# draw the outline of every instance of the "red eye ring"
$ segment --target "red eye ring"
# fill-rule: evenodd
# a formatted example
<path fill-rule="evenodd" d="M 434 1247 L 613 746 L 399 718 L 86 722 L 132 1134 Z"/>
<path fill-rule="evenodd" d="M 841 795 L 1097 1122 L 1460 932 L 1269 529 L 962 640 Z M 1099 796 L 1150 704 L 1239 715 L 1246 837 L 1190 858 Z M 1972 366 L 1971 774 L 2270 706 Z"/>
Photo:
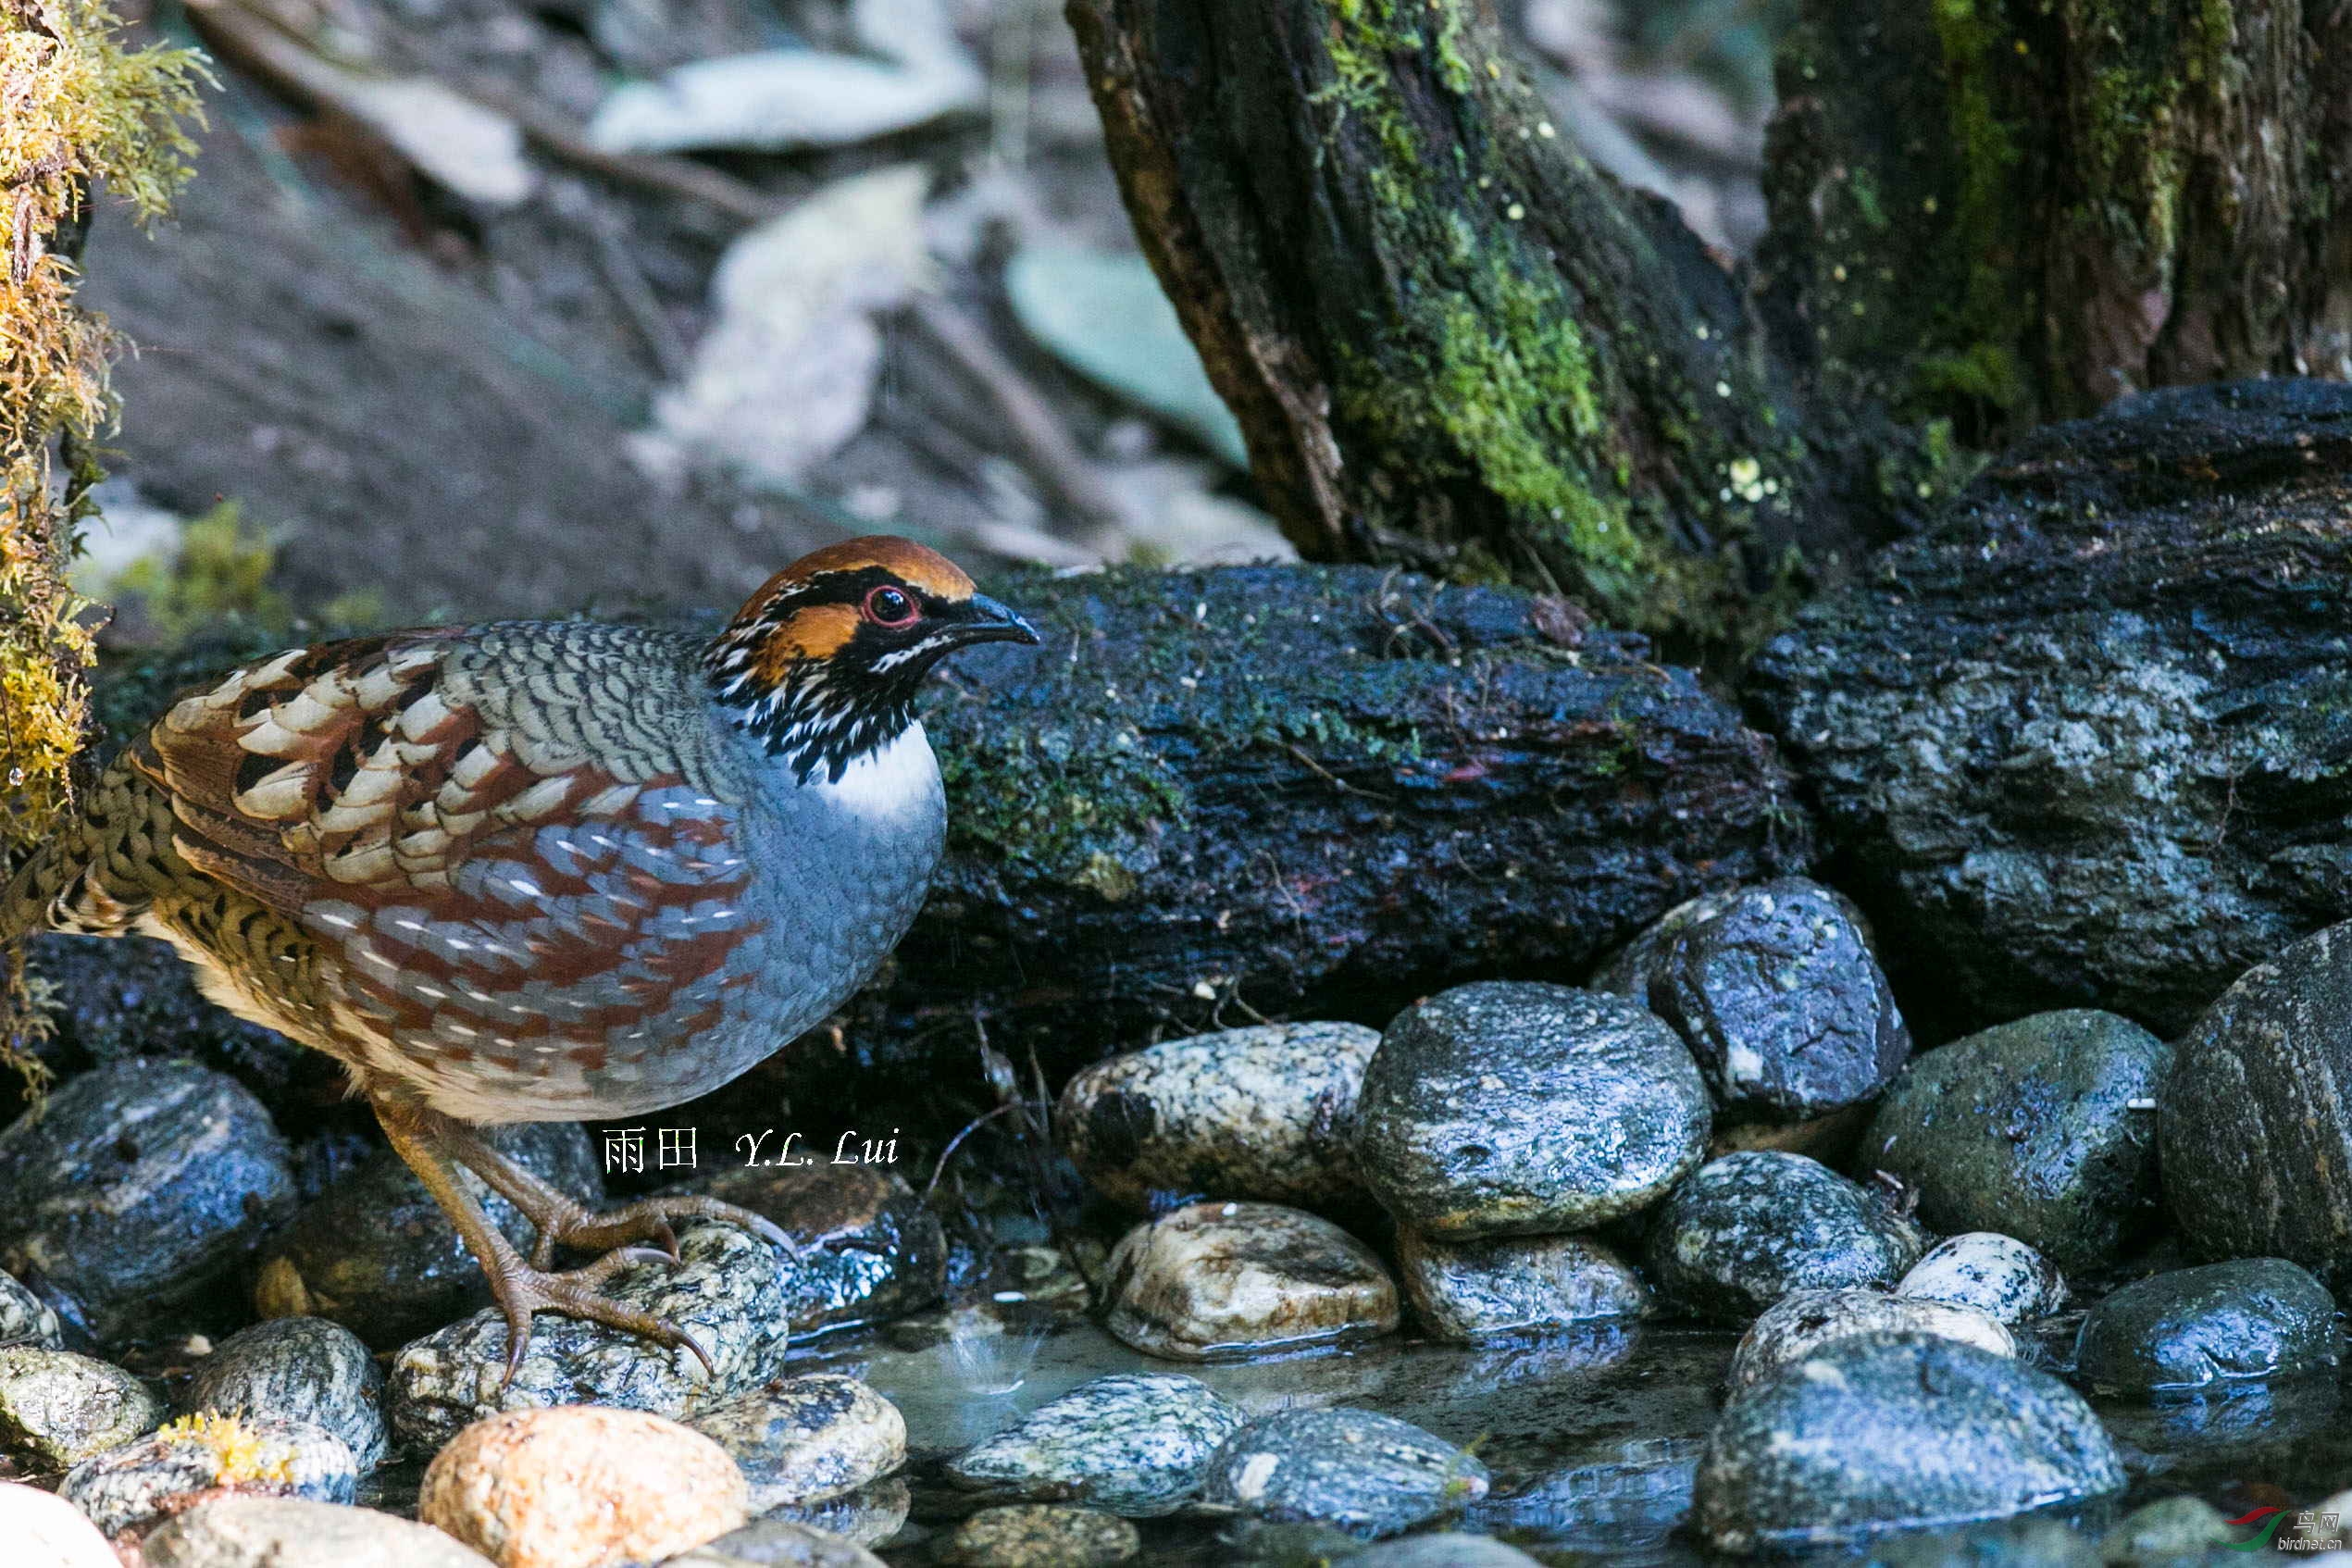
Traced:
<path fill-rule="evenodd" d="M 920 610 L 913 596 L 900 587 L 885 584 L 875 588 L 865 596 L 861 607 L 861 614 L 871 622 L 889 628 L 902 628 L 913 624 L 920 616 Z"/>

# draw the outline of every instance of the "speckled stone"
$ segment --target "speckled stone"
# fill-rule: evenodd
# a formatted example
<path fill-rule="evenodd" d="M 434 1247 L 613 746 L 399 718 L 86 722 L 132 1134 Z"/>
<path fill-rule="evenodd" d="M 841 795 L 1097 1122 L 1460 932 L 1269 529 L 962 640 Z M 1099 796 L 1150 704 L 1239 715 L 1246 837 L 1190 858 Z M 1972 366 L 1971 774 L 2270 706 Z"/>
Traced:
<path fill-rule="evenodd" d="M 341 1323 L 375 1349 L 392 1349 L 490 1303 L 488 1285 L 446 1216 L 395 1152 L 381 1149 L 329 1187 L 263 1246 L 255 1291 L 256 1310 L 265 1317 L 316 1316 Z M 597 1205 L 604 1198 L 597 1155 L 584 1129 L 573 1124 L 542 1123 L 482 1129 L 488 1141 L 524 1168 L 583 1203 Z M 470 1173 L 457 1176 L 504 1236 L 528 1256 L 534 1239 L 529 1221 Z"/>
<path fill-rule="evenodd" d="M 289 1146 L 256 1099 L 231 1077 L 182 1059 L 140 1058 L 111 1064 L 68 1080 L 52 1095 L 41 1116 L 21 1116 L 0 1131 L 0 1264 L 101 1343 L 134 1333 L 151 1333 L 237 1268 L 263 1231 L 290 1213 L 296 1195 Z"/>
<path fill-rule="evenodd" d="M 2317 1087 L 2352 1082 L 2352 922 L 2322 929 L 2248 971 L 2223 993 L 2180 1042 L 2158 1093 L 2161 1114 L 2157 1117 L 2163 1194 L 2194 1256 L 2215 1259 L 2274 1256 L 2298 1263 L 2333 1286 L 2352 1286 L 2352 1105 Z"/>
<path fill-rule="evenodd" d="M 1620 997 L 1547 985 L 1486 982 L 1458 987 L 1407 1009 L 1390 1023 L 1366 1072 L 1352 1140 L 1363 1179 L 1392 1214 L 1433 1238 L 1464 1239 L 1582 1230 L 1648 1207 L 1701 1160 L 1711 1123 L 1706 1086 L 1682 1040 L 1655 1017 Z"/>
<path fill-rule="evenodd" d="M 0 1450 L 40 1471 L 59 1470 L 142 1436 L 160 1424 L 167 1413 L 163 1401 L 133 1374 L 105 1362 L 68 1351 L 24 1347 L 0 1350 Z"/>
<path fill-rule="evenodd" d="M 641 1411 L 569 1406 L 509 1412 L 476 1423 L 458 1434 L 427 1468 L 418 1497 L 418 1517 L 508 1568 L 592 1568 L 675 1555 L 728 1533 L 745 1523 L 747 1493 L 743 1476 L 716 1443 L 673 1422 Z"/>
<path fill-rule="evenodd" d="M 957 1486 L 1034 1500 L 1072 1501 L 1130 1518 L 1154 1517 L 1173 1512 L 1198 1492 L 1215 1451 L 1245 1423 L 1245 1415 L 1197 1379 L 1178 1374 L 1113 1374 L 1091 1380 L 1048 1402 L 949 1463 L 946 1476 Z"/>
<path fill-rule="evenodd" d="M 604 1284 L 607 1294 L 681 1325 L 711 1356 L 717 1376 L 708 1377 L 691 1350 L 659 1346 L 623 1330 L 552 1313 L 536 1314 L 529 1347 L 511 1384 L 505 1382 L 508 1330 L 492 1308 L 402 1348 L 390 1378 L 392 1427 L 404 1444 L 430 1452 L 469 1423 L 497 1412 L 590 1402 L 675 1416 L 754 1388 L 781 1373 L 786 1342 L 787 1268 L 775 1245 L 730 1225 L 704 1222 L 691 1226 L 678 1237 L 682 1264 L 656 1262 L 624 1269 Z"/>
<path fill-rule="evenodd" d="M 812 1152 L 796 1144 L 791 1159 L 817 1158 L 818 1164 L 740 1165 L 719 1171 L 684 1187 L 748 1209 L 776 1223 L 800 1243 L 803 1255 L 788 1273 L 787 1311 L 796 1343 L 833 1330 L 888 1320 L 923 1308 L 940 1299 L 946 1278 L 947 1244 L 938 1217 L 897 1172 L 878 1165 L 831 1165 L 829 1149 Z M 759 1151 L 764 1159 L 780 1159 L 781 1139 L 763 1139 Z"/>
<path fill-rule="evenodd" d="M 2215 1548 L 2235 1544 L 2237 1532 L 2228 1524 L 2222 1512 L 2199 1498 L 2182 1496 L 2160 1500 L 2133 1511 L 2109 1530 L 2099 1542 L 2100 1554 L 2105 1562 L 2117 1565 L 2180 1564 L 2184 1568 L 2214 1561 L 2207 1555 Z"/>
<path fill-rule="evenodd" d="M 782 1519 L 762 1518 L 681 1555 L 667 1559 L 661 1568 L 887 1568 L 883 1562 L 856 1541 L 814 1526 Z"/>
<path fill-rule="evenodd" d="M 27 1568 L 120 1568 L 120 1561 L 95 1526 L 73 1506 L 53 1493 L 15 1482 L 0 1482 L 0 1541 L 7 1542 Z"/>
<path fill-rule="evenodd" d="M 1885 1096 L 1862 1142 L 1857 1168 L 1886 1171 L 1917 1190 L 1921 1221 L 1944 1234 L 1987 1230 L 2017 1237 L 2070 1271 L 2109 1265 L 2157 1219 L 2156 1117 L 2132 1105 L 2156 1097 L 2172 1049 L 2135 1024 L 2109 1013 L 2079 1010 L 2035 1014 L 1952 1042 L 1917 1057 Z"/>
<path fill-rule="evenodd" d="M 1140 1550 L 1140 1537 L 1133 1525 L 1116 1515 L 1059 1505 L 1021 1504 L 982 1510 L 964 1521 L 956 1530 L 949 1548 L 949 1560 L 966 1568 L 1090 1568 L 1126 1562 Z"/>
<path fill-rule="evenodd" d="M 1549 1330 L 1602 1319 L 1640 1317 L 1649 1310 L 1649 1292 L 1634 1270 L 1610 1249 L 1580 1237 L 1514 1238 L 1452 1243 L 1427 1238 L 1410 1229 L 1400 1229 L 1396 1246 L 1400 1276 L 1417 1316 L 1428 1332 L 1438 1338 L 1465 1343 L 1516 1333 Z"/>
<path fill-rule="evenodd" d="M 2067 1285 L 2056 1267 L 2034 1249 L 2013 1238 L 1994 1232 L 1972 1232 L 1948 1238 L 1929 1251 L 1899 1281 L 1894 1293 L 1907 1299 L 1939 1301 L 1977 1310 L 2005 1324 L 2018 1324 L 2056 1313 L 2066 1301 Z"/>
<path fill-rule="evenodd" d="M 172 1422 L 151 1435 L 82 1461 L 68 1472 L 59 1492 L 110 1535 L 149 1520 L 184 1494 L 219 1488 L 268 1495 L 291 1495 L 320 1502 L 350 1504 L 355 1497 L 357 1472 L 349 1450 L 336 1437 L 308 1424 L 255 1414 L 234 1418 L 198 1417 Z"/>
<path fill-rule="evenodd" d="M 1938 1302 L 1902 1299 L 1866 1289 L 1811 1290 L 1790 1291 L 1752 1322 L 1736 1349 L 1725 1380 L 1735 1397 L 1761 1384 L 1786 1367 L 1837 1338 L 1873 1332 L 1917 1332 L 1952 1339 L 2014 1359 L 2019 1345 L 2007 1327 L 1979 1311 Z"/>
<path fill-rule="evenodd" d="M 1269 1203 L 1201 1203 L 1135 1227 L 1116 1246 L 1108 1263 L 1109 1331 L 1145 1353 L 1178 1360 L 1221 1359 L 1390 1333 L 1400 1313 L 1396 1288 L 1377 1256 L 1352 1236 L 1317 1216 Z"/>
<path fill-rule="evenodd" d="M 2164 1273 L 2123 1286 L 2089 1311 L 2079 1332 L 2075 1354 L 2079 1377 L 2103 1389 L 2139 1393 L 2311 1372 L 2336 1364 L 2343 1350 L 2334 1300 L 2310 1273 L 2282 1258 L 2239 1260 Z"/>
<path fill-rule="evenodd" d="M 142 1542 L 143 1568 L 490 1568 L 490 1561 L 438 1529 L 377 1511 L 288 1498 L 233 1496 L 205 1501 L 163 1524 Z"/>
<path fill-rule="evenodd" d="M 906 1427 L 898 1407 L 855 1377 L 823 1374 L 776 1380 L 746 1394 L 701 1408 L 690 1417 L 690 1425 L 720 1445 L 742 1470 L 750 1488 L 750 1509 L 756 1514 L 785 1505 L 805 1504 L 850 1492 L 900 1468 L 906 1461 Z"/>
<path fill-rule="evenodd" d="M 764 1518 L 796 1523 L 870 1547 L 892 1539 L 907 1524 L 912 1510 L 912 1490 L 902 1475 L 891 1475 L 868 1484 L 855 1490 L 807 1503 L 786 1505 L 769 1511 Z"/>
<path fill-rule="evenodd" d="M 0 1348 L 26 1346 L 55 1350 L 63 1347 L 61 1325 L 55 1310 L 10 1275 L 0 1273 Z"/>
<path fill-rule="evenodd" d="M 1098 1190 L 1116 1201 L 1146 1212 L 1171 1198 L 1243 1199 L 1311 1205 L 1344 1201 L 1360 1190 L 1348 1137 L 1366 1064 L 1381 1041 L 1378 1032 L 1350 1023 L 1300 1023 L 1257 1026 L 1168 1041 L 1097 1063 L 1073 1076 L 1061 1096 L 1054 1126 L 1064 1151 Z"/>
<path fill-rule="evenodd" d="M 2006 1357 L 1935 1335 L 1878 1333 L 1842 1338 L 1795 1362 L 1725 1407 L 1697 1466 L 1692 1524 L 1714 1550 L 1745 1554 L 1848 1543 L 1891 1530 L 1951 1526 L 2121 1490 L 2126 1479 L 2112 1442 L 2083 1399 L 2054 1378 Z"/>
<path fill-rule="evenodd" d="M 1743 1151 L 1711 1162 L 1682 1183 L 1651 1221 L 1647 1259 L 1662 1295 L 1686 1312 L 1716 1322 L 1744 1323 L 1794 1288 L 1889 1288 L 1917 1261 L 1925 1249 L 1925 1236 L 1873 1194 L 1804 1156 L 1774 1151 Z"/>
<path fill-rule="evenodd" d="M 1475 1502 L 1486 1495 L 1490 1480 L 1485 1466 L 1466 1451 L 1417 1426 L 1365 1410 L 1331 1408 L 1286 1411 L 1253 1421 L 1230 1438 L 1213 1462 L 1203 1500 L 1272 1521 L 1326 1524 L 1366 1537 L 1391 1535 Z"/>
<path fill-rule="evenodd" d="M 294 1317 L 255 1324 L 228 1338 L 200 1364 L 180 1396 L 181 1410 L 268 1413 L 308 1422 L 334 1434 L 346 1444 L 363 1475 L 382 1463 L 388 1447 L 382 1373 L 365 1344 L 352 1331 L 325 1319 Z"/>
<path fill-rule="evenodd" d="M 1722 1107 L 1733 1119 L 1806 1122 L 1872 1099 L 1910 1056 L 1910 1041 L 1858 911 L 1841 894 L 1803 877 L 1790 877 L 1705 897 L 1669 913 L 1658 933 L 1640 939 L 1605 972 L 1609 985 L 1636 998 L 1683 1036 Z"/>
<path fill-rule="evenodd" d="M 1538 1561 L 1515 1548 L 1492 1537 L 1441 1531 L 1381 1542 L 1344 1559 L 1349 1568 L 1543 1568 Z"/>

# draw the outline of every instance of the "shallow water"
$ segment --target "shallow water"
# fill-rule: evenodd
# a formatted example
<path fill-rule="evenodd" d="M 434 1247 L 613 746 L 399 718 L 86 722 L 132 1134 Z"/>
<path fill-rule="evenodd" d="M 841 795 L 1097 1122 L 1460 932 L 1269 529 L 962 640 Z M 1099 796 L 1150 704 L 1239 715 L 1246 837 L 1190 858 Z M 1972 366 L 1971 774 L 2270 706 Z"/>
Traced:
<path fill-rule="evenodd" d="M 1682 1565 L 1709 1560 L 1681 1524 L 1689 1505 L 1693 1475 L 1736 1336 L 1731 1332 L 1644 1325 L 1612 1326 L 1569 1338 L 1475 1349 L 1393 1339 L 1243 1363 L 1184 1366 L 1142 1356 L 1083 1320 L 1042 1318 L 1001 1328 L 986 1313 L 969 1313 L 809 1346 L 794 1371 L 841 1371 L 865 1377 L 904 1412 L 916 1485 L 913 1527 L 881 1551 L 895 1562 L 928 1562 L 923 1530 L 949 1528 L 973 1501 L 932 1481 L 934 1460 L 970 1445 L 1085 1380 L 1112 1371 L 1188 1371 L 1251 1412 L 1342 1403 L 1383 1411 L 1472 1448 L 1494 1473 L 1493 1493 L 1451 1526 L 1500 1536 L 1549 1561 Z M 2338 1377 L 2323 1376 L 2158 1404 L 2096 1399 L 2134 1480 L 2128 1495 L 2075 1511 L 2076 1526 L 2094 1533 L 2139 1503 L 2182 1493 L 2204 1498 L 2234 1516 L 2260 1501 L 2306 1508 L 2352 1482 L 2352 1438 Z M 1146 1522 L 1143 1562 L 1169 1567 L 1234 1562 L 1212 1521 Z"/>

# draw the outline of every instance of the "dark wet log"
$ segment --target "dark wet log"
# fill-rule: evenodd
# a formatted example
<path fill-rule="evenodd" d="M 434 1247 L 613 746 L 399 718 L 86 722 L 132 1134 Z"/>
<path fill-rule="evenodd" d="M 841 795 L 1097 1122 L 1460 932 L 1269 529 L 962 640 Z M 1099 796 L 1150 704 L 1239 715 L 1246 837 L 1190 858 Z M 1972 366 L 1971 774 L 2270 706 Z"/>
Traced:
<path fill-rule="evenodd" d="M 2306 933 L 2352 915 L 2352 388 L 2288 381 L 2163 392 L 2035 435 L 1980 479 L 1945 527 L 1882 555 L 1870 580 L 1812 607 L 1755 662 L 1748 689 L 1814 793 L 1835 881 L 1872 912 L 1908 1018 L 1943 1032 L 2060 1005 L 2109 1007 L 2175 1034 L 2241 972 Z"/>

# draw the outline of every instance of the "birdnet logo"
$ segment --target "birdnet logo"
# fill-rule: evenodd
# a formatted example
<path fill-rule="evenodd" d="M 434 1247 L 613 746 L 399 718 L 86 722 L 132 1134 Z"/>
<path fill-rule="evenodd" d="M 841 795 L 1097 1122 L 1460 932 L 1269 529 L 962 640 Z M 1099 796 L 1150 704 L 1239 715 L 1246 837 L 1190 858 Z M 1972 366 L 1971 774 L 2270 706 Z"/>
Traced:
<path fill-rule="evenodd" d="M 2224 1549 L 2250 1553 L 2269 1548 L 2284 1551 L 2308 1552 L 2342 1549 L 2345 1542 L 2341 1530 L 2341 1517 L 2338 1513 L 2305 1511 L 2294 1516 L 2297 1534 L 2280 1537 L 2281 1527 L 2287 1522 L 2289 1511 L 2275 1507 L 2260 1507 L 2226 1523 L 2234 1526 L 2255 1526 L 2254 1535 L 2230 1545 Z"/>

